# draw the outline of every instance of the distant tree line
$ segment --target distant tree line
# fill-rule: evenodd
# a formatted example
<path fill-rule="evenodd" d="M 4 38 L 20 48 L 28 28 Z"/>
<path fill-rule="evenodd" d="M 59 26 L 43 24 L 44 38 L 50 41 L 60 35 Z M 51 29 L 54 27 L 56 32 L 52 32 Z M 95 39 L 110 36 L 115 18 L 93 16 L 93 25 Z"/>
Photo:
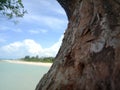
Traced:
<path fill-rule="evenodd" d="M 23 58 L 21 59 L 25 61 L 29 61 L 33 62 L 31 61 L 36 62 L 44 62 L 48 63 L 46 62 L 52 63 L 54 61 L 54 57 L 39 57 L 38 55 L 30 57 L 28 54 L 27 56 L 26 56 Z"/>

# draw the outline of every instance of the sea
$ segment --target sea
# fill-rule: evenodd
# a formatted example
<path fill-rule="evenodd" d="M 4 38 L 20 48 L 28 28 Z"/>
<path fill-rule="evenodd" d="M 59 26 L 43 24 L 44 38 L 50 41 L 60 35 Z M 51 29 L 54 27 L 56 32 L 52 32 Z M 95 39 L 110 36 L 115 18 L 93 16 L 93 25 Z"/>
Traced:
<path fill-rule="evenodd" d="M 3 61 L 0 61 L 0 90 L 35 90 L 35 88 L 39 81 L 43 76 L 46 72 L 47 73 L 50 67 L 46 66 L 41 66 L 29 65 L 21 64 L 11 63 Z"/>

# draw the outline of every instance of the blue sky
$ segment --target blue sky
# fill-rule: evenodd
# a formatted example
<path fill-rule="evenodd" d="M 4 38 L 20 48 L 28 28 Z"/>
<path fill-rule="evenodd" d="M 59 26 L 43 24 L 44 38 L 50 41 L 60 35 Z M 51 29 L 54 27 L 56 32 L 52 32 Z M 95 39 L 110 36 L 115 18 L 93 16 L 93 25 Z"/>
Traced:
<path fill-rule="evenodd" d="M 28 13 L 22 18 L 18 18 L 16 19 L 20 22 L 17 24 L 15 24 L 13 23 L 14 19 L 8 20 L 6 17 L 2 16 L 1 15 L 0 22 L 1 20 L 0 29 L 0 58 L 11 58 L 11 59 L 24 57 L 25 55 L 36 56 L 36 55 L 43 56 L 55 56 L 60 47 L 64 32 L 67 27 L 67 23 L 68 23 L 66 15 L 64 11 L 61 7 L 56 0 L 23 0 L 23 2 L 24 6 Z"/>

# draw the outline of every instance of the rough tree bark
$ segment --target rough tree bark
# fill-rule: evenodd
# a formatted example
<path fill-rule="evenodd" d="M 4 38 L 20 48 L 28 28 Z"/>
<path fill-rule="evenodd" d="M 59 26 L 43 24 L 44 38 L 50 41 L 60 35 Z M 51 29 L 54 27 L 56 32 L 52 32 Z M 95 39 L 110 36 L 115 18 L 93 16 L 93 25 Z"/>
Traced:
<path fill-rule="evenodd" d="M 68 27 L 64 35 L 64 37 L 63 42 L 59 51 L 52 66 L 48 72 L 48 73 L 43 76 L 36 88 L 36 90 L 120 90 L 120 1 L 118 0 L 58 0 L 58 1 L 65 10 L 67 14 L 69 20 Z"/>

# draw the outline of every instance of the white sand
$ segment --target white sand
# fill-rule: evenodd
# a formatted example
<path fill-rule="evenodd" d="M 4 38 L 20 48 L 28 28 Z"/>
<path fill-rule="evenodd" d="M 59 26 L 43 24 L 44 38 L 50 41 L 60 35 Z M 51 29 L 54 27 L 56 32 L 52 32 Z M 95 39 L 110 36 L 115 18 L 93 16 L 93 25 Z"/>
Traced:
<path fill-rule="evenodd" d="M 33 65 L 42 66 L 46 66 L 50 67 L 52 64 L 53 63 L 48 63 L 36 62 L 30 62 L 18 60 L 3 60 L 10 63 L 21 64 Z"/>

